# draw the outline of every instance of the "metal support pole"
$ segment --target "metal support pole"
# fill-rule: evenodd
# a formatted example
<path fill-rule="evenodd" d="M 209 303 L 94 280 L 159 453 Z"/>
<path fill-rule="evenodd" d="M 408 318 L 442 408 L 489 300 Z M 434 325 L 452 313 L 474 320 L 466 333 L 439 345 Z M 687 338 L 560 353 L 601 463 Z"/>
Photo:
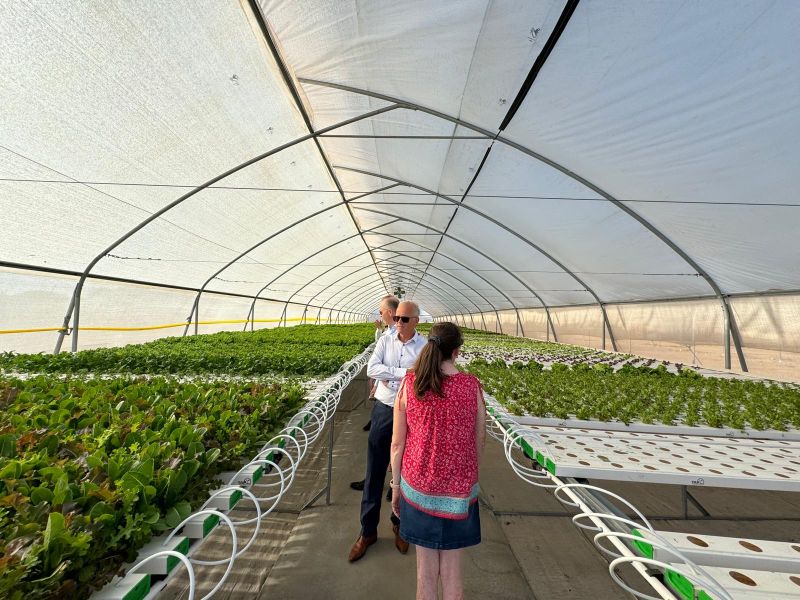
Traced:
<path fill-rule="evenodd" d="M 724 336 L 724 365 L 725 369 L 731 369 L 731 355 L 730 351 L 731 335 L 731 327 L 729 310 L 727 304 L 723 302 L 723 306 Z"/>
<path fill-rule="evenodd" d="M 604 319 L 602 319 L 602 324 L 601 322 L 602 330 L 602 350 L 606 350 L 606 324 Z"/>
<path fill-rule="evenodd" d="M 328 456 L 327 473 L 326 496 L 326 505 L 331 505 L 331 494 L 332 478 L 333 458 L 334 433 L 335 425 L 335 412 L 330 419 L 330 426 L 328 440 Z"/>
<path fill-rule="evenodd" d="M 81 291 L 82 283 L 76 290 L 73 317 L 74 320 L 71 344 L 71 348 L 73 353 L 77 352 L 78 338 L 78 334 L 80 318 Z"/>

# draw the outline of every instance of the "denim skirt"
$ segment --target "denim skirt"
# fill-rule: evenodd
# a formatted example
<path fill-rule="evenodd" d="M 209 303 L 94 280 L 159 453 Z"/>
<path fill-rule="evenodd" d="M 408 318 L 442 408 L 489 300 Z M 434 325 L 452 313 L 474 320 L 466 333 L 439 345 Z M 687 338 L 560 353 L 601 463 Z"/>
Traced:
<path fill-rule="evenodd" d="M 481 540 L 479 509 L 477 501 L 470 505 L 467 518 L 458 520 L 444 518 L 431 515 L 416 508 L 410 504 L 401 495 L 400 504 L 400 534 L 403 539 L 410 543 L 426 548 L 444 550 L 462 548 L 479 544 Z"/>

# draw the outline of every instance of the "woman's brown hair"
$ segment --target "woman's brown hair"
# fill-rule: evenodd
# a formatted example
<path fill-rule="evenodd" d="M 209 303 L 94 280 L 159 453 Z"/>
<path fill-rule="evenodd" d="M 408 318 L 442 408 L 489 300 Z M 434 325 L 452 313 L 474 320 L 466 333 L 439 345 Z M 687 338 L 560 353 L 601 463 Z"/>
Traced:
<path fill-rule="evenodd" d="M 441 396 L 444 377 L 441 367 L 442 362 L 451 359 L 454 351 L 463 344 L 463 340 L 460 329 L 452 322 L 442 322 L 434 324 L 428 337 L 428 342 L 419 354 L 414 367 L 415 376 L 414 387 L 414 392 L 417 398 L 421 400 L 428 391 L 432 391 L 436 396 Z"/>

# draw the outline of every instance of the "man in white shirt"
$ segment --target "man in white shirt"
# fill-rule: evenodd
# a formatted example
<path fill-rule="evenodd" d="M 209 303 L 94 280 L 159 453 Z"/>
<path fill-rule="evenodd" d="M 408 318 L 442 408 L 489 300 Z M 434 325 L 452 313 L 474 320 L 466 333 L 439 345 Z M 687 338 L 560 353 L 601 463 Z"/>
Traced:
<path fill-rule="evenodd" d="M 367 376 L 376 380 L 375 402 L 371 417 L 372 424 L 369 435 L 366 474 L 361 507 L 361 533 L 351 549 L 348 559 L 353 562 L 363 557 L 368 547 L 376 541 L 385 479 L 389 463 L 393 423 L 393 407 L 400 383 L 407 370 L 413 366 L 419 353 L 427 342 L 427 338 L 416 331 L 420 312 L 417 303 L 405 301 L 400 303 L 394 316 L 395 331 L 379 339 L 367 366 Z M 399 536 L 399 518 L 391 514 L 396 548 L 405 555 L 409 544 Z"/>

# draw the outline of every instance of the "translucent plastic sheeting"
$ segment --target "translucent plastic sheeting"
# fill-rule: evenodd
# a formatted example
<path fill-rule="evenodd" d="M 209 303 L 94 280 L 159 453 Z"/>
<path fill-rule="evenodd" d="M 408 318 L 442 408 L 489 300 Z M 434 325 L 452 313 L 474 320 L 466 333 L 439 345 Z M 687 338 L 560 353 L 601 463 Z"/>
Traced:
<path fill-rule="evenodd" d="M 148 328 L 185 323 L 195 296 L 193 291 L 163 288 L 110 281 L 90 279 L 86 284 L 82 306 L 85 316 L 80 326 L 122 329 L 97 331 L 85 330 L 80 331 L 81 348 L 113 346 L 150 341 L 161 337 L 183 334 L 184 325 L 136 331 L 131 328 Z M 56 328 L 60 326 L 64 310 L 76 281 L 76 277 L 35 272 L 3 269 L 0 273 L 0 329 L 17 329 Z M 210 294 L 204 294 L 201 304 L 201 321 L 233 321 L 245 319 L 249 310 L 250 299 Z M 57 331 L 0 334 L 0 351 L 37 352 L 51 352 L 57 336 Z M 256 329 L 276 326 L 286 304 L 260 300 L 256 306 Z M 201 334 L 225 330 L 243 330 L 244 322 L 200 325 Z M 304 306 L 292 304 L 288 308 L 288 319 L 302 318 Z M 307 314 L 316 316 L 317 311 L 315 307 Z M 327 311 L 322 315 L 327 318 Z"/>
<path fill-rule="evenodd" d="M 12 2 L 0 8 L 0 98 L 6 118 L 0 143 L 0 207 L 7 220 L 0 251 L 3 261 L 80 271 L 117 238 L 192 188 L 266 151 L 293 144 L 194 195 L 110 251 L 93 269 L 98 274 L 241 294 L 241 302 L 201 301 L 200 321 L 231 311 L 245 319 L 254 296 L 372 312 L 375 300 L 398 285 L 433 314 L 483 313 L 487 328 L 515 332 L 517 310 L 535 316 L 525 334 L 546 334 L 539 306 L 551 307 L 559 340 L 602 346 L 602 302 L 620 346 L 690 356 L 704 364 L 722 359 L 725 320 L 718 295 L 800 290 L 797 189 L 800 77 L 796 62 L 800 5 L 794 2 L 712 0 L 696 3 L 581 0 L 538 72 L 532 70 L 565 13 L 565 1 L 489 0 L 393 1 L 267 0 L 226 4 L 206 0 L 190 5 Z M 759 352 L 792 352 L 798 314 L 778 296 L 768 301 L 731 300 L 733 321 L 755 363 Z M 29 309 L 31 320 L 58 325 L 69 302 L 68 281 L 28 274 L 6 278 L 5 295 L 35 303 L 33 282 L 45 282 L 40 307 Z M 89 321 L 113 317 L 96 288 L 92 282 L 80 314 Z M 187 316 L 193 294 L 163 295 L 165 313 Z M 26 309 L 17 299 L 7 308 L 10 327 L 27 323 Z M 306 117 L 314 130 L 359 119 L 310 140 Z"/>
<path fill-rule="evenodd" d="M 365 2 L 287 1 L 260 1 L 263 12 L 280 39 L 289 64 L 302 76 L 347 84 L 400 97 L 413 98 L 418 102 L 446 113 L 476 120 L 482 125 L 493 129 L 501 121 L 564 6 L 562 1 L 550 2 L 464 0 L 432 3 L 421 0 L 398 2 L 387 0 Z"/>
<path fill-rule="evenodd" d="M 783 1 L 642 2 L 629 0 L 619 2 L 581 1 L 539 77 L 505 133 L 512 139 L 530 147 L 581 175 L 618 199 L 638 200 L 627 203 L 693 257 L 728 292 L 798 288 L 800 248 L 793 238 L 798 224 L 798 208 L 735 206 L 726 203 L 797 203 L 796 194 L 800 150 L 795 142 L 800 134 L 800 75 L 795 58 L 799 49 L 796 32 L 800 24 L 800 3 Z"/>
<path fill-rule="evenodd" d="M 649 357 L 719 370 L 724 368 L 723 355 L 723 314 L 719 302 L 714 299 L 606 305 L 607 314 L 619 351 Z M 737 320 L 750 373 L 757 376 L 795 381 L 800 381 L 800 347 L 796 333 L 800 325 L 800 295 L 776 295 L 769 297 L 750 296 L 732 297 L 730 302 Z M 550 312 L 559 342 L 569 343 L 602 349 L 602 326 L 600 309 L 596 306 L 551 308 Z M 527 338 L 547 339 L 544 309 L 526 309 L 519 311 Z M 506 312 L 501 314 L 504 332 L 514 334 L 513 326 L 506 328 Z M 611 350 L 610 337 L 606 331 L 606 350 Z M 473 315 L 474 322 L 480 327 L 480 315 Z M 470 322 L 469 317 L 461 315 L 460 322 Z M 494 319 L 494 313 L 485 313 L 485 317 Z M 732 370 L 741 372 L 735 362 Z M 493 320 L 487 329 L 494 331 Z"/>

